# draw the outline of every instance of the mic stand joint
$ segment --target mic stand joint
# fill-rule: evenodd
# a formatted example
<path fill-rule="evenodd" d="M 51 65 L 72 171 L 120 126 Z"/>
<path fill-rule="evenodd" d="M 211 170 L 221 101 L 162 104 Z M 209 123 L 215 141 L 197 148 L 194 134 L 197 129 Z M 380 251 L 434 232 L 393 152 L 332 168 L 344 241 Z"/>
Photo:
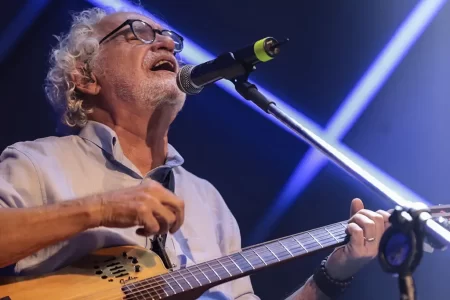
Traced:
<path fill-rule="evenodd" d="M 386 230 L 380 242 L 379 253 L 378 257 L 384 272 L 396 274 L 398 277 L 399 291 L 400 289 L 401 300 L 416 300 L 416 295 L 415 285 L 412 275 L 422 258 L 423 254 L 424 230 L 419 216 L 423 212 L 427 212 L 426 208 L 417 209 L 411 208 L 405 208 L 397 205 L 390 218 L 391 227 Z"/>
<path fill-rule="evenodd" d="M 230 80 L 235 86 L 237 92 L 246 99 L 251 101 L 267 113 L 269 113 L 269 109 L 272 104 L 276 106 L 276 103 L 268 99 L 261 93 L 259 91 L 256 86 L 248 81 L 248 78 L 251 72 L 257 68 L 255 66 L 251 65 L 248 66 L 244 65 L 245 71 L 246 69 L 246 74 L 244 75 Z"/>

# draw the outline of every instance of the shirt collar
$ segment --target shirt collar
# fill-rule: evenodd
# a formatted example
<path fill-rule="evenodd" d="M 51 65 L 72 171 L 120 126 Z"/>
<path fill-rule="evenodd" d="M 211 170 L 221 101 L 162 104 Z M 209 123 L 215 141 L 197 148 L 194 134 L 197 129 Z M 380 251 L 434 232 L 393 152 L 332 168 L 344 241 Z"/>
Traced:
<path fill-rule="evenodd" d="M 116 134 L 111 128 L 101 123 L 93 121 L 88 121 L 86 125 L 82 128 L 79 134 L 80 137 L 93 143 L 106 152 L 116 160 L 121 161 L 125 158 L 123 152 Z M 172 168 L 174 167 L 181 166 L 184 162 L 183 158 L 172 145 L 168 144 L 168 151 L 165 163 L 163 167 L 168 167 Z"/>

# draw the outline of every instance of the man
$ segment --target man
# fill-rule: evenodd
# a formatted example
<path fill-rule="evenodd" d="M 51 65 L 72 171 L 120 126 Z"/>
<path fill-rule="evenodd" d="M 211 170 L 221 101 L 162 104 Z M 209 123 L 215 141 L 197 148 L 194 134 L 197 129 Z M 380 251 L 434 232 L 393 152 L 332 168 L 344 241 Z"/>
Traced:
<path fill-rule="evenodd" d="M 175 77 L 178 67 L 175 55 L 183 49 L 183 39 L 178 34 L 166 30 L 147 17 L 134 13 L 121 12 L 108 15 L 99 9 L 90 9 L 77 14 L 68 35 L 61 38 L 58 45 L 52 52 L 52 63 L 47 79 L 46 90 L 50 101 L 62 115 L 65 123 L 81 130 L 78 134 L 59 138 L 51 137 L 12 145 L 3 152 L 0 161 L 0 218 L 2 222 L 0 229 L 0 266 L 6 274 L 36 275 L 54 271 L 99 248 L 121 245 L 139 245 L 148 249 L 150 244 L 158 245 L 153 236 L 168 233 L 163 248 L 176 268 L 229 254 L 240 249 L 240 234 L 236 221 L 218 192 L 210 183 L 191 174 L 181 166 L 183 159 L 167 141 L 168 128 L 183 105 L 186 96 L 177 88 Z M 384 211 L 374 212 L 365 210 L 361 201 L 357 198 L 351 204 L 352 217 L 348 226 L 350 243 L 334 251 L 318 270 L 290 299 L 327 299 L 340 293 L 351 281 L 351 277 L 377 254 L 378 245 L 389 215 Z M 253 292 L 249 279 L 242 278 L 211 289 L 200 299 L 259 299 Z"/>

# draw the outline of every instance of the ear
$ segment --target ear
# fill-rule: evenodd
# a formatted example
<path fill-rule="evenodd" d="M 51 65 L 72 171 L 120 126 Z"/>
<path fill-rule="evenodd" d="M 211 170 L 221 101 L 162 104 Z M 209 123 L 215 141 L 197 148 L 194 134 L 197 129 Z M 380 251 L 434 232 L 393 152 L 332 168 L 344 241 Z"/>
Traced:
<path fill-rule="evenodd" d="M 89 95 L 96 95 L 100 92 L 101 88 L 95 75 L 90 69 L 87 64 L 80 63 L 77 67 L 78 72 L 70 74 L 71 80 L 75 83 L 75 87 L 78 92 Z"/>

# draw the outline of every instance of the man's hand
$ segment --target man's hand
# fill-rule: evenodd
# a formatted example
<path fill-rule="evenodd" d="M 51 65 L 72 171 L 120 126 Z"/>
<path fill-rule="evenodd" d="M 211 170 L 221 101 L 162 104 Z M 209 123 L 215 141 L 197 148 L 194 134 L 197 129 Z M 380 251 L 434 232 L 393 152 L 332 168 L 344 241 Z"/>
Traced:
<path fill-rule="evenodd" d="M 180 227 L 184 220 L 184 202 L 156 181 L 150 180 L 146 180 L 140 185 L 133 187 L 114 191 L 94 196 L 94 203 L 101 206 L 99 216 L 96 220 L 96 226 L 100 226 L 122 228 L 137 226 L 143 226 L 136 231 L 139 235 L 147 236 L 155 234 L 172 233 L 176 232 Z M 89 196 L 88 202 L 93 201 Z"/>
<path fill-rule="evenodd" d="M 383 234 L 390 224 L 388 220 L 390 213 L 380 210 L 376 212 L 364 209 L 363 202 L 359 199 L 354 199 L 351 204 L 351 217 L 347 228 L 347 232 L 350 236 L 350 242 L 344 246 L 336 249 L 329 258 L 326 265 L 327 271 L 332 278 L 339 280 L 343 280 L 352 276 L 356 273 L 369 262 L 378 255 L 378 251 L 379 243 Z"/>

